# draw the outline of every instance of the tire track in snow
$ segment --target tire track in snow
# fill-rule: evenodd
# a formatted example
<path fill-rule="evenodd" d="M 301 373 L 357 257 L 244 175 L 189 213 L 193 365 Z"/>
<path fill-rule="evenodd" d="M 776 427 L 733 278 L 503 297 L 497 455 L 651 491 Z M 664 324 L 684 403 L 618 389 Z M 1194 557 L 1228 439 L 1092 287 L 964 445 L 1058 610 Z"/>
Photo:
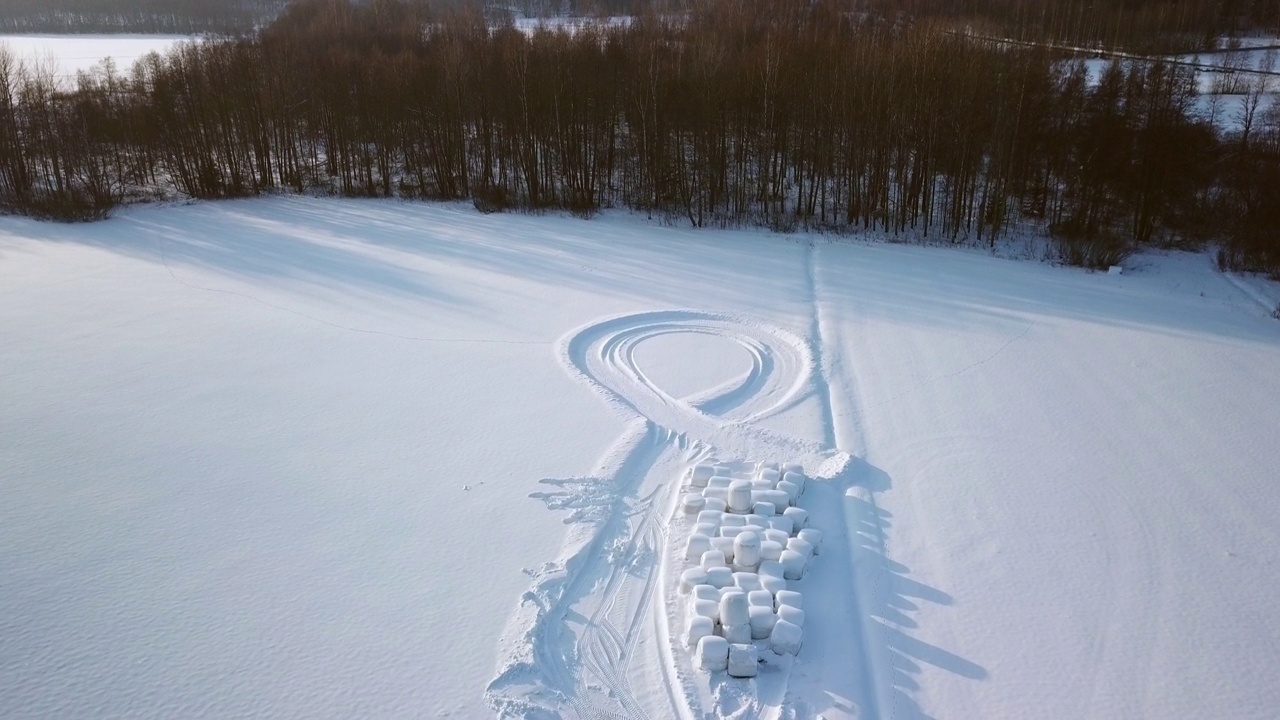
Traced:
<path fill-rule="evenodd" d="M 814 392 L 815 362 L 810 343 L 786 331 L 737 315 L 673 309 L 614 317 L 589 325 L 562 339 L 558 350 L 566 369 L 633 421 L 591 478 L 543 481 L 563 490 L 534 495 L 554 508 L 573 509 L 570 543 L 560 561 L 542 568 L 506 633 L 507 654 L 485 695 L 499 715 L 628 718 L 702 716 L 704 708 L 671 654 L 672 641 L 667 616 L 667 524 L 674 511 L 680 471 L 691 459 L 714 448 L 727 454 L 770 462 L 799 461 L 812 478 L 835 477 L 848 465 L 850 457 L 825 445 L 765 430 L 755 423 L 792 406 L 798 397 Z M 635 359 L 635 348 L 646 340 L 678 332 L 722 337 L 743 347 L 753 360 L 747 373 L 688 399 L 673 397 L 647 376 Z M 659 659 L 662 689 L 661 707 L 644 707 L 629 685 L 642 638 Z"/>

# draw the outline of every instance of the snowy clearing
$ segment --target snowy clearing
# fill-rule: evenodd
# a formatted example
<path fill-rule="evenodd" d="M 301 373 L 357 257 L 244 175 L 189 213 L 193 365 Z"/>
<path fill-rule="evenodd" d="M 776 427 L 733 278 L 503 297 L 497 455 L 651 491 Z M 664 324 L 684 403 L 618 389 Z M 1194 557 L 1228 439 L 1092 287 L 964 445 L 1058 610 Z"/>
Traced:
<path fill-rule="evenodd" d="M 64 79 L 73 80 L 77 71 L 88 70 L 108 57 L 114 59 L 118 73 L 126 74 L 136 60 L 152 52 L 163 53 L 178 43 L 194 39 L 189 36 L 130 34 L 38 35 L 0 35 L 0 46 L 7 46 L 16 58 L 31 65 L 46 61 L 52 63 L 54 74 Z"/>
<path fill-rule="evenodd" d="M 0 217 L 0 571 L 0 713 L 8 718 L 132 716 L 479 717 L 674 717 L 891 718 L 1270 717 L 1279 703 L 1280 619 L 1270 606 L 1280 587 L 1280 488 L 1273 482 L 1280 459 L 1280 322 L 1269 316 L 1280 297 L 1273 282 L 1218 273 L 1206 254 L 1142 254 L 1115 276 L 992 257 L 986 253 L 748 231 L 686 231 L 611 212 L 589 222 L 560 216 L 479 215 L 466 205 L 276 198 L 126 210 L 105 223 L 66 226 Z M 785 582 L 804 599 L 747 604 L 750 619 L 797 627 L 726 650 L 725 667 L 748 676 L 752 651 L 762 660 L 755 677 L 730 678 L 714 649 L 687 645 L 697 604 L 679 588 L 694 545 L 748 532 L 763 543 L 789 492 L 785 462 L 808 479 L 795 499 L 813 533 L 782 547 L 810 559 Z M 763 494 L 734 522 L 690 512 L 745 483 Z M 715 606 L 741 619 L 740 599 Z"/>

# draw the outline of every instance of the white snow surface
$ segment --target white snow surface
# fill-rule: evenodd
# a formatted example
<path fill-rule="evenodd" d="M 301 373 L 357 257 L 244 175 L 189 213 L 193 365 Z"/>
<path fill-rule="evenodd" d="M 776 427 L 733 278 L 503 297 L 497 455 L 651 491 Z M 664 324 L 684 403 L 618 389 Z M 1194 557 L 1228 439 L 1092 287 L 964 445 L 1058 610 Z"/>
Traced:
<path fill-rule="evenodd" d="M 1280 617 L 1271 606 L 1280 589 L 1280 442 L 1280 322 L 1270 316 L 1280 294 L 1267 280 L 1217 273 L 1206 254 L 1143 254 L 1114 276 L 953 250 L 748 231 L 689 231 L 614 212 L 586 221 L 555 215 L 478 215 L 468 206 L 326 199 L 278 198 L 125 209 L 107 222 L 71 226 L 0 217 L 0 717 L 586 717 L 891 718 L 1272 717 L 1280 702 Z M 709 455 L 804 464 L 806 509 L 823 534 L 822 553 L 804 579 L 804 646 L 783 671 L 698 684 L 673 669 L 685 638 L 662 607 L 684 562 L 677 476 Z"/>
<path fill-rule="evenodd" d="M 137 60 L 151 52 L 163 53 L 178 43 L 191 40 L 193 36 L 142 34 L 26 34 L 22 35 L 0 35 L 0 46 L 6 46 L 16 58 L 30 65 L 46 62 L 52 63 L 54 74 L 65 80 L 73 80 L 77 71 L 87 71 L 108 57 L 114 59 L 118 73 L 126 74 Z"/>

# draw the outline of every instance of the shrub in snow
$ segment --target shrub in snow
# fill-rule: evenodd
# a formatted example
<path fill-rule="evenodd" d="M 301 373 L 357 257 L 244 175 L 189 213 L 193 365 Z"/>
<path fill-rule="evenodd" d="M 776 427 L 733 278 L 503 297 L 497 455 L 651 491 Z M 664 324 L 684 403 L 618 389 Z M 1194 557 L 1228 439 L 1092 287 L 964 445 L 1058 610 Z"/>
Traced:
<path fill-rule="evenodd" d="M 753 639 L 761 639 L 768 638 L 778 618 L 771 607 L 767 607 L 758 605 L 751 605 L 749 608 L 751 632 Z"/>
<path fill-rule="evenodd" d="M 698 667 L 709 672 L 718 672 L 727 670 L 730 647 L 728 641 L 721 637 L 709 636 L 701 638 L 698 642 L 696 652 L 696 662 Z"/>
<path fill-rule="evenodd" d="M 758 658 L 755 646 L 747 643 L 730 643 L 728 656 L 727 671 L 731 677 L 746 678 L 755 677 L 757 673 Z"/>
<path fill-rule="evenodd" d="M 801 647 L 803 638 L 803 631 L 801 627 L 784 620 L 778 620 L 774 625 L 770 634 L 770 647 L 777 655 L 794 655 L 798 653 Z"/>
<path fill-rule="evenodd" d="M 713 635 L 715 622 L 711 619 L 703 616 L 694 615 L 689 618 L 686 629 L 686 644 L 690 647 L 696 646 L 702 638 Z"/>

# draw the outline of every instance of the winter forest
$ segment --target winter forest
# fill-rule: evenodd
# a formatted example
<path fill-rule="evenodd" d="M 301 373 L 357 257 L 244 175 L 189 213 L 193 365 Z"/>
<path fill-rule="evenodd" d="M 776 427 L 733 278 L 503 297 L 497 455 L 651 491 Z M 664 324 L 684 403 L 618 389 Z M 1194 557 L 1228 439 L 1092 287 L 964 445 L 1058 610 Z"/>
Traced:
<path fill-rule="evenodd" d="M 219 199 L 275 192 L 472 200 L 480 211 L 566 209 L 586 216 L 603 207 L 627 207 L 700 227 L 756 225 L 779 230 L 878 231 L 910 240 L 983 244 L 1015 232 L 1047 232 L 1064 262 L 1092 266 L 1112 265 L 1139 246 L 1220 244 L 1222 266 L 1280 272 L 1280 111 L 1261 102 L 1275 66 L 1241 77 L 1242 105 L 1227 130 L 1198 114 L 1195 70 L 1178 63 L 1117 57 L 1093 74 L 1065 45 L 1144 53 L 1193 52 L 1239 28 L 1275 28 L 1280 10 L 1275 4 L 1169 0 L 1090 4 L 1036 0 L 870 2 L 779 0 L 747 3 L 704 0 L 678 7 L 591 5 L 602 20 L 522 27 L 493 9 L 389 0 L 300 0 L 281 10 L 276 3 L 189 3 L 185 14 L 159 12 L 181 3 L 81 1 L 78 15 L 33 0 L 5 13 L 10 31 L 81 17 L 80 29 L 129 28 L 148 21 L 161 31 L 236 30 L 145 58 L 130 68 L 109 66 L 66 79 L 0 49 L 0 205 L 11 212 L 68 220 L 102 218 L 119 204 L 173 196 Z"/>

